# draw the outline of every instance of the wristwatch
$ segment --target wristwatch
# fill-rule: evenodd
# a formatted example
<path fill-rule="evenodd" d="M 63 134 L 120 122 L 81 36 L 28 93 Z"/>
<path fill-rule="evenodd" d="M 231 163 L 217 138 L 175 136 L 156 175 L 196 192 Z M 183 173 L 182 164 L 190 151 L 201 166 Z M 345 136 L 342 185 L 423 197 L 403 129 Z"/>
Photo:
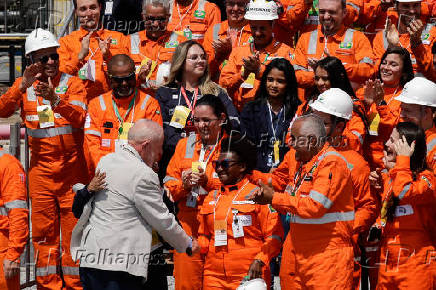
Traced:
<path fill-rule="evenodd" d="M 384 100 L 382 100 L 376 105 L 380 106 L 387 105 L 386 101 Z"/>

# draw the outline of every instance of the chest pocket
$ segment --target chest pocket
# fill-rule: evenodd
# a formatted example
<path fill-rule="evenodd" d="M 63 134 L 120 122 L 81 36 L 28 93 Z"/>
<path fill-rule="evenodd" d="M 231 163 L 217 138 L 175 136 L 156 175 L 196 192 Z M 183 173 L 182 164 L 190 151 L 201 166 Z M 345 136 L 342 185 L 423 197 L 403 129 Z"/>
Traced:
<path fill-rule="evenodd" d="M 232 209 L 233 210 L 229 213 L 228 223 L 232 223 L 234 216 L 233 211 L 237 209 L 237 215 L 239 222 L 241 222 L 244 227 L 251 226 L 259 227 L 258 223 L 257 225 L 256 214 L 257 216 L 256 206 L 253 204 L 246 203 L 247 201 L 243 200 L 245 201 L 233 201 L 232 205 Z"/>
<path fill-rule="evenodd" d="M 189 26 L 189 27 L 192 32 L 192 40 L 204 39 L 204 35 L 207 29 L 206 22 L 205 24 L 204 20 L 199 21 L 201 22 L 191 22 Z"/>

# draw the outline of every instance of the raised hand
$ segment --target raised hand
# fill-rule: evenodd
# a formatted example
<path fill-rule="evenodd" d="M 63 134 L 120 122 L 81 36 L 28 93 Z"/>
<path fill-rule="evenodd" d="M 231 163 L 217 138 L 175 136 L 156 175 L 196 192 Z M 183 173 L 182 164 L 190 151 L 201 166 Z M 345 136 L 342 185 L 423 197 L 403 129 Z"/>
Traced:
<path fill-rule="evenodd" d="M 81 49 L 78 55 L 79 60 L 82 61 L 83 61 L 88 54 L 89 54 L 89 50 L 90 38 L 94 31 L 89 31 L 87 35 L 82 38 L 81 45 Z"/>
<path fill-rule="evenodd" d="M 30 65 L 26 67 L 25 71 L 24 71 L 21 83 L 19 86 L 19 90 L 23 93 L 24 93 L 26 89 L 32 85 L 39 77 L 41 77 L 43 69 L 43 65 L 42 64 L 38 62 Z"/>

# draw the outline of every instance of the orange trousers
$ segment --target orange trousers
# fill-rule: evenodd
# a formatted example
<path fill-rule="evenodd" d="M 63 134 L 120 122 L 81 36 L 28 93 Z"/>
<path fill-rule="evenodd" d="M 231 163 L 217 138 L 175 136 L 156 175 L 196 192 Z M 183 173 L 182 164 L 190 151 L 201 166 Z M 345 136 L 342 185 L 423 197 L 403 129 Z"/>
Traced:
<path fill-rule="evenodd" d="M 4 230 L 1 230 L 0 233 L 0 289 L 5 290 L 19 290 L 20 288 L 20 276 L 19 274 L 9 279 L 5 279 L 4 275 L 3 266 L 3 261 L 6 255 L 6 254 L 8 247 L 8 232 Z"/>
<path fill-rule="evenodd" d="M 203 270 L 204 262 L 199 253 L 195 254 L 191 257 L 184 253 L 179 253 L 176 251 L 174 251 L 174 270 L 173 274 L 175 279 L 175 290 L 201 290 L 203 281 Z"/>
<path fill-rule="evenodd" d="M 32 239 L 35 252 L 37 289 L 49 289 L 60 290 L 64 283 L 65 289 L 82 289 L 80 281 L 78 265 L 73 262 L 70 252 L 71 233 L 77 221 L 72 212 L 72 205 L 74 197 L 72 186 L 77 182 L 86 183 L 86 166 L 78 160 L 77 156 L 69 156 L 48 162 L 32 159 L 31 168 L 29 174 L 29 189 L 31 200 Z"/>

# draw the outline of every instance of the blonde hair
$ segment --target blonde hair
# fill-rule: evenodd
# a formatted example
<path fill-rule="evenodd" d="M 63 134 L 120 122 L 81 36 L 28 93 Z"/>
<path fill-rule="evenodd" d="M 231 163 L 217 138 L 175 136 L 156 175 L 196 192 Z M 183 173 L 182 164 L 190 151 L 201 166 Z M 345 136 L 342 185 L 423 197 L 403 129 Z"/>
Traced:
<path fill-rule="evenodd" d="M 183 71 L 188 51 L 192 46 L 197 45 L 206 53 L 202 45 L 197 42 L 192 40 L 189 40 L 182 43 L 177 47 L 175 52 L 173 56 L 171 65 L 170 72 L 166 86 L 170 86 L 177 85 L 181 84 Z M 208 63 L 206 61 L 205 71 L 203 75 L 199 81 L 199 88 L 202 95 L 211 94 L 217 96 L 222 89 L 214 82 L 210 80 Z"/>

